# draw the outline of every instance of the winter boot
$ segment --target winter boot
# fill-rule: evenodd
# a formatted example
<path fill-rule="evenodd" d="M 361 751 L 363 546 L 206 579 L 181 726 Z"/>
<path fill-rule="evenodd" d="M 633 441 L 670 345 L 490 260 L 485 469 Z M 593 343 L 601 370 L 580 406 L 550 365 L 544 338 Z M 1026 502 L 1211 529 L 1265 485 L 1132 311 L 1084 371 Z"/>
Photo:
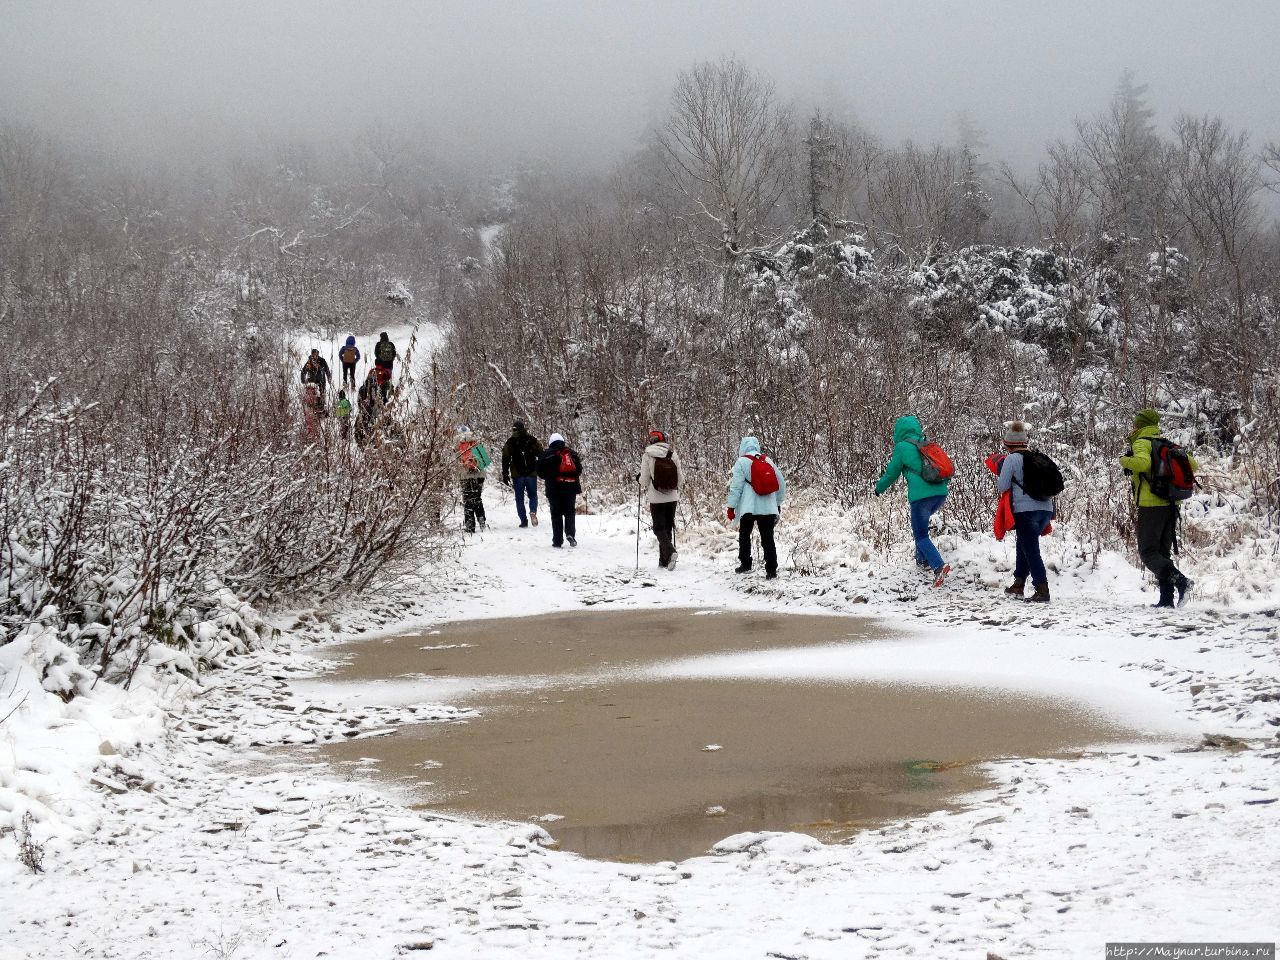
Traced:
<path fill-rule="evenodd" d="M 1022 577 L 1015 577 L 1012 584 L 1003 591 L 1009 595 L 1020 599 L 1023 597 L 1026 583 L 1026 576 Z"/>
<path fill-rule="evenodd" d="M 538 517 L 536 512 L 531 512 L 529 515 L 530 521 L 534 527 L 538 526 Z"/>
<path fill-rule="evenodd" d="M 673 551 L 666 565 L 666 570 L 672 571 L 676 569 L 678 557 L 678 552 Z"/>
<path fill-rule="evenodd" d="M 1158 581 L 1159 593 L 1159 601 L 1154 606 L 1157 608 L 1173 608 L 1175 605 L 1174 601 L 1175 585 L 1173 579 L 1162 579 Z"/>
<path fill-rule="evenodd" d="M 526 528 L 529 526 L 529 522 L 526 520 L 519 522 L 519 528 Z"/>
<path fill-rule="evenodd" d="M 751 566 L 749 564 L 743 565 L 740 564 L 734 571 L 737 574 L 743 574 L 748 572 L 751 570 Z"/>
<path fill-rule="evenodd" d="M 1027 602 L 1033 602 L 1046 603 L 1050 602 L 1050 594 L 1047 582 L 1034 583 L 1034 592 L 1027 600 Z"/>
<path fill-rule="evenodd" d="M 943 586 L 947 577 L 951 570 L 950 564 L 945 564 L 935 571 L 935 578 L 933 584 L 933 588 L 939 588 Z"/>
<path fill-rule="evenodd" d="M 577 543 L 576 538 L 572 536 L 567 536 L 566 538 L 571 548 L 572 547 L 576 547 Z"/>
<path fill-rule="evenodd" d="M 776 579 L 778 575 L 777 571 L 766 571 L 766 580 Z"/>
<path fill-rule="evenodd" d="M 1189 598 L 1194 582 L 1183 574 L 1179 572 L 1175 577 L 1173 581 L 1177 596 L 1176 602 L 1176 606 L 1182 607 Z"/>

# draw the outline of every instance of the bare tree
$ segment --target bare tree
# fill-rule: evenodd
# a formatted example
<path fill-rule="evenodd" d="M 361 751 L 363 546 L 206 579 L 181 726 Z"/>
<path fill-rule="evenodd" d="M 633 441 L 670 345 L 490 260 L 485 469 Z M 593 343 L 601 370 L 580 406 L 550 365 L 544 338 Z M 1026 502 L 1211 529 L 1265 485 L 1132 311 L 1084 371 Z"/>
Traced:
<path fill-rule="evenodd" d="M 791 172 L 792 121 L 790 112 L 777 102 L 772 83 L 756 74 L 739 61 L 731 58 L 716 62 L 703 62 L 679 75 L 672 97 L 671 112 L 657 134 L 666 168 L 677 189 L 693 207 L 717 225 L 724 260 L 733 261 L 745 246 L 760 242 L 767 220 L 785 189 Z"/>
<path fill-rule="evenodd" d="M 1257 196 L 1263 186 L 1259 159 L 1248 150 L 1248 135 L 1243 132 L 1232 134 L 1224 122 L 1218 117 L 1191 117 L 1179 116 L 1175 124 L 1177 143 L 1173 163 L 1174 183 L 1173 198 L 1179 213 L 1199 249 L 1203 270 L 1218 266 L 1227 271 L 1232 289 L 1237 323 L 1243 323 L 1245 311 L 1245 262 L 1248 252 L 1258 233 Z"/>

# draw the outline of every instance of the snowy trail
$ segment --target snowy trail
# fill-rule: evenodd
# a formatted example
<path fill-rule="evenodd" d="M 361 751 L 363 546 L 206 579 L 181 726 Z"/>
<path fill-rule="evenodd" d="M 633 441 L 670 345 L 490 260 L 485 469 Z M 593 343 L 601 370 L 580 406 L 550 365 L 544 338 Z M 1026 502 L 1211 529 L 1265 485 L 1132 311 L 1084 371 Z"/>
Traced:
<path fill-rule="evenodd" d="M 1041 956 L 1095 958 L 1107 940 L 1276 940 L 1273 892 L 1257 880 L 1280 869 L 1275 829 L 1280 797 L 1275 731 L 1276 619 L 1208 609 L 1188 611 L 1173 626 L 1098 590 L 1064 584 L 1063 595 L 1076 600 L 1031 615 L 974 582 L 914 602 L 909 570 L 869 590 L 843 573 L 765 581 L 732 576 L 728 532 L 689 534 L 676 572 L 656 572 L 647 539 L 639 578 L 633 575 L 634 518 L 582 517 L 578 549 L 551 550 L 549 524 L 517 531 L 509 498 L 486 493 L 494 529 L 468 543 L 446 584 L 427 590 L 411 609 L 385 607 L 321 621 L 304 613 L 276 646 L 208 679 L 202 691 L 170 691 L 171 733 L 126 757 L 103 756 L 102 820 L 91 838 L 55 850 L 41 876 L 7 863 L 0 957 L 397 957 L 428 948 L 442 957 L 756 957 Z M 731 837 L 712 855 L 677 863 L 637 866 L 589 861 L 543 848 L 534 824 L 479 824 L 411 811 L 378 784 L 344 781 L 326 767 L 282 766 L 263 751 L 275 744 L 368 735 L 409 720 L 464 719 L 467 713 L 432 704 L 340 705 L 327 699 L 311 649 L 314 639 L 385 635 L 464 616 L 505 616 L 565 609 L 663 606 L 857 613 L 884 617 L 904 638 L 830 669 L 939 681 L 946 668 L 1016 677 L 1031 687 L 1077 670 L 1084 686 L 1105 680 L 1113 689 L 1090 697 L 1103 706 L 1142 696 L 1141 715 L 1190 741 L 1224 732 L 1251 741 L 1252 750 L 1184 752 L 1153 747 L 1059 759 L 1016 760 L 989 765 L 998 783 L 961 809 L 890 824 L 830 847 L 794 833 Z M 780 656 L 679 664 L 678 670 L 822 672 L 822 663 L 794 650 Z M 887 660 L 895 645 L 917 653 L 910 671 Z"/>

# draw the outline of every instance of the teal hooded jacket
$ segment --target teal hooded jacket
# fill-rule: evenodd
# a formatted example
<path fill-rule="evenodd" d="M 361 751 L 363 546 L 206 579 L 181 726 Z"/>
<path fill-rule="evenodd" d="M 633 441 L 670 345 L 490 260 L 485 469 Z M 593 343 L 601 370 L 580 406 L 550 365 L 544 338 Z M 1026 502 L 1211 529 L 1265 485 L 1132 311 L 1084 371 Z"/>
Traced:
<path fill-rule="evenodd" d="M 786 490 L 786 483 L 783 473 L 769 457 L 765 459 L 774 466 L 780 488 L 774 493 L 758 496 L 750 484 L 751 464 L 750 456 L 761 453 L 759 441 L 754 436 L 743 437 L 740 444 L 739 455 L 732 470 L 726 506 L 736 511 L 739 516 L 748 514 L 759 515 L 779 514 Z"/>
<path fill-rule="evenodd" d="M 900 476 L 905 473 L 908 501 L 913 502 L 935 496 L 944 495 L 948 492 L 948 482 L 929 483 L 921 477 L 922 458 L 918 449 L 910 440 L 923 442 L 924 436 L 919 420 L 913 415 L 898 417 L 893 430 L 894 448 L 893 453 L 875 487 L 876 496 L 881 495 L 891 488 Z"/>

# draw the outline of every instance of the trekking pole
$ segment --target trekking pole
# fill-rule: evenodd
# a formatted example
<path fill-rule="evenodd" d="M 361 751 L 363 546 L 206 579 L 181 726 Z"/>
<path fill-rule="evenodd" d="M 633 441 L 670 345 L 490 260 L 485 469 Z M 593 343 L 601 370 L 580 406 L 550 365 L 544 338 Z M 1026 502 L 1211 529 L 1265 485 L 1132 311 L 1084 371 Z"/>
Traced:
<path fill-rule="evenodd" d="M 637 476 L 637 496 L 636 551 L 635 574 L 638 575 L 640 563 L 640 532 L 641 518 L 640 514 L 641 500 L 641 486 L 638 474 Z"/>

